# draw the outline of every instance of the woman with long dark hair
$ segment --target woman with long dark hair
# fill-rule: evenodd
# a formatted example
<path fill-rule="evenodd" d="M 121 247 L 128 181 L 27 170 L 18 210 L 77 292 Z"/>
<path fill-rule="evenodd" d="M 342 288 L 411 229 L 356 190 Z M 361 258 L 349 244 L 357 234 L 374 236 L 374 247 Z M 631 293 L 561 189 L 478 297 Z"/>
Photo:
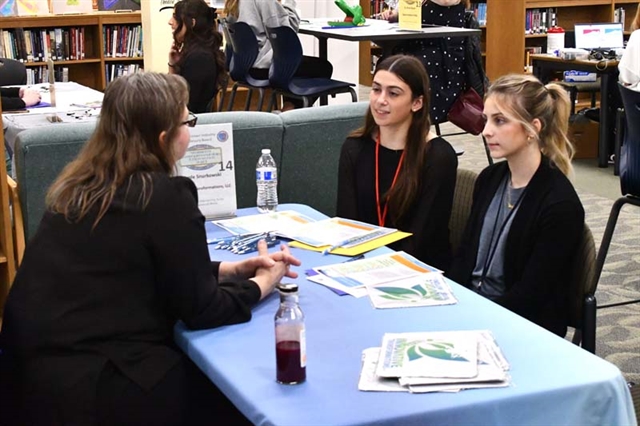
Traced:
<path fill-rule="evenodd" d="M 169 72 L 178 74 L 185 78 L 189 86 L 189 110 L 195 113 L 201 113 L 211 111 L 215 95 L 222 86 L 226 73 L 225 57 L 221 49 L 223 39 L 217 28 L 215 21 L 216 13 L 204 0 L 179 0 L 174 6 L 173 14 L 169 22 L 173 32 L 174 41 L 169 56 Z"/>
<path fill-rule="evenodd" d="M 444 270 L 448 268 L 451 255 L 448 224 L 451 213 L 458 161 L 455 152 L 448 142 L 430 132 L 429 103 L 429 82 L 427 74 L 420 61 L 413 56 L 395 55 L 381 61 L 375 70 L 370 96 L 370 107 L 366 115 L 364 127 L 352 133 L 344 143 L 340 157 L 337 208 L 338 216 L 399 229 L 414 234 L 392 245 L 394 249 L 404 251 L 431 265 Z"/>

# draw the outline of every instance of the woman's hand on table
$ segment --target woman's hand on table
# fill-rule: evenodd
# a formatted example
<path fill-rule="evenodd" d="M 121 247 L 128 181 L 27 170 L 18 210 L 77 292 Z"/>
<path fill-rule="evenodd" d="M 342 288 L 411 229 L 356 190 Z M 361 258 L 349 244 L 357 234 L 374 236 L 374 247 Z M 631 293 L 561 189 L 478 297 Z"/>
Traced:
<path fill-rule="evenodd" d="M 27 107 L 33 106 L 41 102 L 41 94 L 37 91 L 32 89 L 26 88 L 20 88 L 19 95 Z"/>

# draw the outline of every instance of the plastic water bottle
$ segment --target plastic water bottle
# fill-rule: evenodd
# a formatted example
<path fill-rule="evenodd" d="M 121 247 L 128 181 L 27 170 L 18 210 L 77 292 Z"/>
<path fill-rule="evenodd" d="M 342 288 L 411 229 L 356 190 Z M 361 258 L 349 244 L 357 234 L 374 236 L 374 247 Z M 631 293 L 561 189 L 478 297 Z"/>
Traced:
<path fill-rule="evenodd" d="M 293 283 L 289 284 L 279 284 L 278 288 L 280 295 L 280 305 L 275 317 L 276 358 L 277 382 L 284 384 L 299 384 L 306 380 L 306 337 L 304 321 L 304 315 L 299 305 L 298 284 Z"/>
<path fill-rule="evenodd" d="M 275 212 L 278 204 L 277 185 L 277 167 L 275 161 L 271 155 L 270 149 L 262 149 L 262 154 L 258 161 L 256 168 L 257 200 L 257 208 L 259 212 L 264 213 Z"/>

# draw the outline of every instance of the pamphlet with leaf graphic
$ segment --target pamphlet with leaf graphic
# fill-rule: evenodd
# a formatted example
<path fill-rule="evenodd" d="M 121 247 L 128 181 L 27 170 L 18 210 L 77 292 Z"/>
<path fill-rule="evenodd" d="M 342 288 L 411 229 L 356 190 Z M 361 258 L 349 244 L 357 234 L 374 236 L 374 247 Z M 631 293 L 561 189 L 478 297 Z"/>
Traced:
<path fill-rule="evenodd" d="M 470 378 L 475 377 L 478 373 L 478 340 L 472 336 L 466 335 L 458 335 L 445 332 L 433 332 L 431 333 L 388 333 L 384 335 L 377 367 L 376 374 L 381 377 L 429 377 Z"/>
<path fill-rule="evenodd" d="M 444 278 L 438 273 L 426 273 L 401 280 L 375 285 L 366 286 L 372 303 L 375 308 L 383 309 L 388 308 L 398 308 L 426 306 L 448 305 L 457 303 L 457 302 Z"/>

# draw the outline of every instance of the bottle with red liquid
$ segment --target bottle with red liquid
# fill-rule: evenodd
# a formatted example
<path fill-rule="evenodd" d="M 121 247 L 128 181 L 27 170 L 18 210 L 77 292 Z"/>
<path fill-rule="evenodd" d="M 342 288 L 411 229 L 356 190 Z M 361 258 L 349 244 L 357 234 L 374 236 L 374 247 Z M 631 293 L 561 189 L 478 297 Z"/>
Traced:
<path fill-rule="evenodd" d="M 299 305 L 298 284 L 279 284 L 278 288 L 280 295 L 280 305 L 275 317 L 276 358 L 277 370 L 277 382 L 284 384 L 298 384 L 304 382 L 306 378 L 306 343 L 305 336 L 304 315 Z"/>

